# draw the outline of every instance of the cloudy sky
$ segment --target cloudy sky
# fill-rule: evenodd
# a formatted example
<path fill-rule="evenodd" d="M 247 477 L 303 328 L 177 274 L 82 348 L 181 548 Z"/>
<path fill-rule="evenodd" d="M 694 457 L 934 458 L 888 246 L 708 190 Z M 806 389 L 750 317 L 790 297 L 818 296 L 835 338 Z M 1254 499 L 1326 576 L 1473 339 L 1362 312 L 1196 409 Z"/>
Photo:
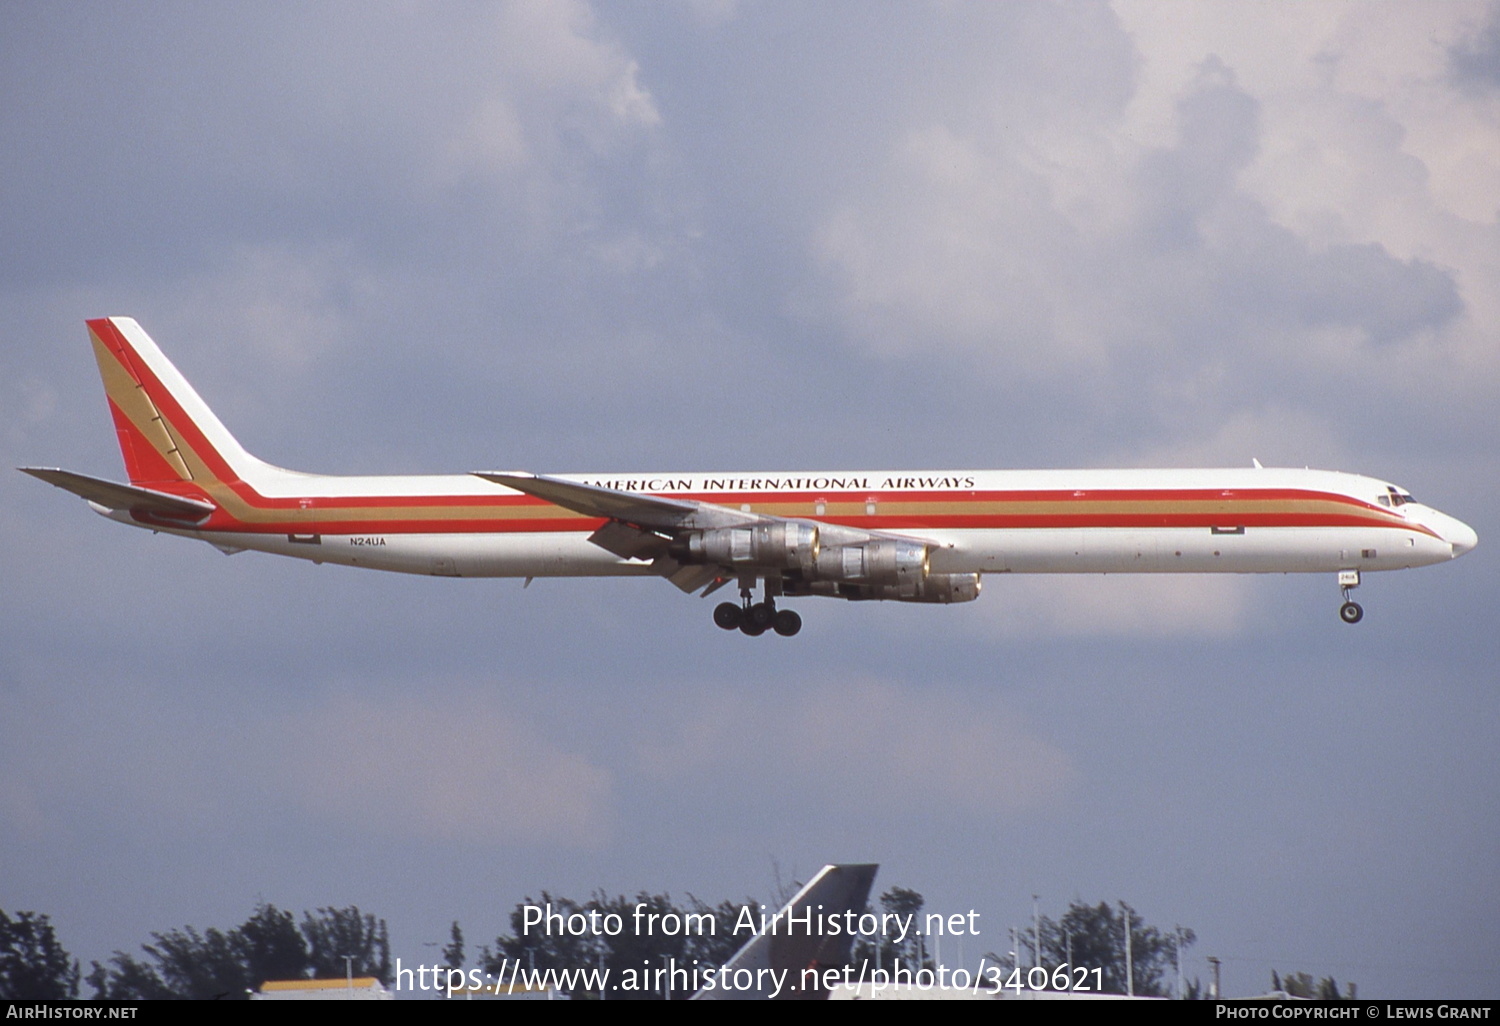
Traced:
<path fill-rule="evenodd" d="M 249 450 L 276 464 L 320 472 L 594 471 L 1313 465 L 1389 478 L 1478 529 L 1482 546 L 1461 563 L 1368 578 L 1358 628 L 1340 624 L 1332 577 L 991 579 L 979 603 L 950 609 L 802 601 L 807 627 L 793 642 L 718 632 L 707 604 L 656 581 L 459 581 L 398 577 L 215 550 L 102 522 L 77 500 L 10 471 L 0 481 L 0 909 L 46 911 L 84 966 L 174 926 L 235 926 L 263 899 L 293 909 L 356 903 L 389 919 L 397 955 L 429 959 L 454 918 L 477 945 L 526 894 L 651 891 L 768 900 L 774 872 L 805 878 L 826 861 L 880 861 L 879 887 L 915 887 L 938 912 L 981 911 L 982 950 L 1007 950 L 1007 928 L 1078 899 L 1131 902 L 1152 924 L 1195 928 L 1189 976 L 1219 955 L 1229 995 L 1264 991 L 1273 968 L 1356 981 L 1363 996 L 1496 997 L 1500 938 L 1500 595 L 1493 556 L 1500 518 L 1500 6 L 1479 4 L 798 4 L 709 1 L 655 4 L 5 4 L 0 15 L 0 455 L 5 466 L 54 465 L 118 479 L 122 472 L 82 320 L 115 313 L 139 318 Z"/>

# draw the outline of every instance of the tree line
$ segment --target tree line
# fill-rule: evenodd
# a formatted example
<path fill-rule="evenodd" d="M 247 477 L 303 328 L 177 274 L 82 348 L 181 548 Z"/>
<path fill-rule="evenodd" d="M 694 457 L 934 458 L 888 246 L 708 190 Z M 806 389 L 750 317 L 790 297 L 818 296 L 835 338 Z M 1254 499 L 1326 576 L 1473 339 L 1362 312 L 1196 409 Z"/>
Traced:
<path fill-rule="evenodd" d="M 152 934 L 137 954 L 117 951 L 85 973 L 59 942 L 48 916 L 32 912 L 0 913 L 0 999 L 71 999 L 87 984 L 96 1000 L 241 999 L 268 980 L 368 977 L 394 983 L 387 922 L 354 906 L 304 912 L 299 920 L 293 913 L 262 902 L 245 922 L 229 930 L 184 928 Z M 665 893 L 610 896 L 600 891 L 583 902 L 545 891 L 516 904 L 509 917 L 510 932 L 479 948 L 473 965 L 494 976 L 518 963 L 528 969 L 604 968 L 614 977 L 625 971 L 666 965 L 712 967 L 726 963 L 747 938 L 731 929 L 746 910 L 757 916 L 761 907 L 753 901 L 706 903 L 691 895 L 681 904 Z M 1006 970 L 1067 965 L 1100 970 L 1086 982 L 1104 992 L 1197 998 L 1205 991 L 1197 979 L 1179 984 L 1182 952 L 1197 939 L 1191 929 L 1164 931 L 1146 924 L 1127 904 L 1073 902 L 1058 920 L 1044 915 L 1014 934 L 1012 949 L 983 956 Z M 712 931 L 576 932 L 527 928 L 528 909 L 544 908 L 563 918 L 613 915 L 630 924 L 639 905 L 646 914 L 686 921 L 689 916 L 712 916 L 719 927 Z M 850 956 L 853 965 L 932 967 L 934 958 L 919 936 L 858 939 Z M 1302 973 L 1273 974 L 1273 988 L 1300 997 L 1328 998 L 1340 996 L 1336 982 Z M 895 886 L 879 897 L 882 911 L 919 918 L 925 901 L 919 892 Z M 457 920 L 441 956 L 449 968 L 462 969 L 468 960 L 463 933 Z M 623 997 L 680 999 L 688 994 L 671 989 L 663 993 L 619 994 Z M 569 995 L 582 1000 L 598 996 L 581 992 Z"/>
<path fill-rule="evenodd" d="M 1204 996 L 1199 980 L 1181 981 L 1182 951 L 1196 942 L 1195 932 L 1180 927 L 1168 933 L 1146 924 L 1133 908 L 1121 901 L 1116 907 L 1104 902 L 1094 905 L 1074 900 L 1059 920 L 1039 915 L 1030 928 L 1017 931 L 1014 951 L 992 956 L 1008 968 L 1040 966 L 1051 970 L 1063 965 L 1099 970 L 1097 980 L 1091 973 L 1085 982 L 1103 993 L 1194 998 Z"/>
<path fill-rule="evenodd" d="M 117 951 L 103 963 L 94 960 L 86 977 L 60 944 L 48 916 L 22 911 L 13 918 L 0 909 L 0 999 L 67 999 L 80 997 L 80 978 L 94 989 L 91 998 L 117 1000 L 189 999 L 244 999 L 265 980 L 355 976 L 373 976 L 388 981 L 391 971 L 387 923 L 353 906 L 305 912 L 300 923 L 292 913 L 263 902 L 243 924 L 224 932 L 213 927 L 201 933 L 192 926 L 153 934 L 139 956 Z"/>
<path fill-rule="evenodd" d="M 633 898 L 598 893 L 583 903 L 544 891 L 539 900 L 528 897 L 510 913 L 511 934 L 498 936 L 493 947 L 487 945 L 480 950 L 478 965 L 493 976 L 501 976 L 517 963 L 528 969 L 606 968 L 613 979 L 625 973 L 675 965 L 681 967 L 716 967 L 726 963 L 746 940 L 745 934 L 735 935 L 730 929 L 745 909 L 757 910 L 756 903 L 724 901 L 713 907 L 690 894 L 684 905 L 675 904 L 668 894 L 639 893 Z M 688 917 L 713 916 L 716 929 L 669 932 L 660 929 L 638 933 L 628 928 L 612 935 L 592 930 L 577 934 L 526 927 L 527 909 L 543 908 L 566 919 L 577 914 L 601 923 L 612 914 L 626 924 L 632 924 L 639 906 L 644 916 L 657 915 L 657 921 L 689 922 Z M 691 993 L 669 985 L 661 992 L 619 992 L 610 999 L 682 999 Z M 568 995 L 575 999 L 593 999 L 599 996 L 579 988 Z M 461 952 L 461 932 L 454 922 L 453 937 Z"/>

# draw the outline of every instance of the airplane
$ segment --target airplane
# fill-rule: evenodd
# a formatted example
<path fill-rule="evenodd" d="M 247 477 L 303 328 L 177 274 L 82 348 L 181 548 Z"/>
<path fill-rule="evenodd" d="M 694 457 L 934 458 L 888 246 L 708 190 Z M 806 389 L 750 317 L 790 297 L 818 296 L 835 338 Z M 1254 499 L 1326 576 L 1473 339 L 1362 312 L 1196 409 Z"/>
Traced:
<path fill-rule="evenodd" d="M 717 604 L 712 620 L 727 632 L 798 634 L 802 617 L 776 600 L 808 596 L 945 604 L 975 600 L 987 573 L 1332 573 L 1342 591 L 1341 620 L 1357 624 L 1364 611 L 1351 597 L 1363 573 L 1443 563 L 1476 547 L 1476 531 L 1391 483 L 1355 474 L 1301 468 L 1175 469 L 665 473 L 546 475 L 520 471 L 482 471 L 446 476 L 324 476 L 295 472 L 265 463 L 247 453 L 134 319 L 115 317 L 87 321 L 129 482 L 116 482 L 54 468 L 17 468 L 85 499 L 95 511 L 119 523 L 208 542 L 226 554 L 252 550 L 356 567 L 453 577 L 543 577 L 658 576 L 704 597 L 737 582 L 741 601 Z"/>
<path fill-rule="evenodd" d="M 841 969 L 849 962 L 856 934 L 849 927 L 851 914 L 856 921 L 866 913 L 869 895 L 879 864 L 827 865 L 774 915 L 748 916 L 754 931 L 745 944 L 692 996 L 691 1000 L 741 1000 L 752 999 L 817 1000 L 829 997 L 827 971 Z M 900 927 L 904 936 L 911 924 Z"/>

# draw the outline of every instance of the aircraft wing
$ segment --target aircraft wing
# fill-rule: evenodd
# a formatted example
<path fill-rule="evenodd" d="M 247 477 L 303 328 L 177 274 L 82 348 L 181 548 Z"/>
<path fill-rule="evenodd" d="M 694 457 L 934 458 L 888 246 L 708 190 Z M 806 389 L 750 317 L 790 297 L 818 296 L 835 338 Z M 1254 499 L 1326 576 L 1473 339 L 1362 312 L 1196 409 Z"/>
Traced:
<path fill-rule="evenodd" d="M 709 565 L 683 565 L 666 553 L 670 538 L 685 530 L 753 524 L 769 519 L 714 504 L 611 489 L 525 472 L 472 472 L 476 476 L 588 516 L 608 518 L 609 522 L 590 535 L 589 541 L 623 558 L 650 560 L 655 571 L 686 593 L 706 588 L 707 595 L 733 571 Z"/>
<path fill-rule="evenodd" d="M 589 516 L 603 517 L 648 529 L 671 531 L 680 529 L 685 521 L 702 509 L 713 508 L 710 504 L 605 488 L 568 481 L 554 477 L 521 472 L 488 472 L 471 472 L 476 476 Z"/>
<path fill-rule="evenodd" d="M 625 559 L 650 560 L 654 571 L 687 593 L 703 589 L 706 596 L 728 579 L 744 574 L 746 569 L 710 563 L 683 564 L 669 554 L 672 539 L 685 532 L 790 522 L 786 518 L 748 512 L 716 504 L 599 487 L 558 478 L 524 472 L 478 471 L 471 474 L 590 517 L 605 518 L 609 521 L 591 535 L 589 541 Z M 931 543 L 888 532 L 877 532 L 821 523 L 818 528 L 827 545 L 855 545 L 878 539 L 891 539 L 925 546 Z"/>
<path fill-rule="evenodd" d="M 118 483 L 60 469 L 23 467 L 18 470 L 77 495 L 92 503 L 105 508 L 193 521 L 203 520 L 217 508 L 209 502 L 187 498 L 136 486 Z"/>

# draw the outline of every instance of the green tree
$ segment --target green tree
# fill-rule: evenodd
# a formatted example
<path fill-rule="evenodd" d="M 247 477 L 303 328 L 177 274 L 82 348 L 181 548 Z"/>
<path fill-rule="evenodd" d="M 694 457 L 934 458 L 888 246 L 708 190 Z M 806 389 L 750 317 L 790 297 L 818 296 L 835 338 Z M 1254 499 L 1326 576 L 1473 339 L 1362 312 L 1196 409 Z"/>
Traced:
<path fill-rule="evenodd" d="M 1334 978 L 1330 976 L 1319 979 L 1315 982 L 1313 976 L 1306 972 L 1298 972 L 1279 976 L 1273 969 L 1273 990 L 1280 990 L 1293 997 L 1321 1000 L 1340 1000 L 1342 996 Z"/>
<path fill-rule="evenodd" d="M 97 1000 L 157 1000 L 184 997 L 171 991 L 153 967 L 122 952 L 116 951 L 105 965 L 95 960 L 86 981 L 94 988 L 93 998 Z"/>
<path fill-rule="evenodd" d="M 485 970 L 499 978 L 509 978 L 510 967 L 517 962 L 525 969 L 582 969 L 596 966 L 603 955 L 603 939 L 588 931 L 580 935 L 549 927 L 545 919 L 540 923 L 527 924 L 527 909 L 536 909 L 561 917 L 564 923 L 575 914 L 587 914 L 587 907 L 544 890 L 540 901 L 528 897 L 514 907 L 510 917 L 511 933 L 497 938 L 494 952 L 485 949 L 482 958 Z M 577 999 L 592 996 L 580 992 L 569 995 Z"/>
<path fill-rule="evenodd" d="M 486 971 L 506 978 L 517 960 L 523 969 L 608 969 L 612 981 L 647 979 L 651 985 L 611 992 L 611 1000 L 650 999 L 664 997 L 656 985 L 659 978 L 668 989 L 666 996 L 673 1000 L 691 996 L 694 968 L 699 972 L 725 964 L 747 938 L 732 931 L 743 909 L 754 903 L 727 901 L 713 907 L 690 895 L 686 907 L 675 904 L 668 895 L 641 892 L 633 898 L 598 893 L 585 904 L 544 891 L 540 901 L 529 898 L 515 906 L 510 918 L 512 935 L 498 937 L 493 951 L 484 947 L 481 959 Z M 578 935 L 544 921 L 547 911 L 565 923 L 576 914 L 602 926 L 605 916 L 617 915 L 624 929 L 612 936 L 591 928 Z M 643 916 L 657 915 L 653 928 L 637 932 L 635 914 L 639 905 Z M 544 922 L 527 924 L 527 908 L 543 910 Z M 598 994 L 576 989 L 569 995 L 576 999 L 596 999 Z M 656 974 L 675 967 L 686 971 L 687 977 Z"/>
<path fill-rule="evenodd" d="M 157 962 L 157 973 L 170 992 L 176 996 L 191 1000 L 245 998 L 252 985 L 249 979 L 238 932 L 233 930 L 227 933 L 211 928 L 201 935 L 192 926 L 153 935 L 153 944 L 143 945 L 143 950 Z"/>
<path fill-rule="evenodd" d="M 343 908 L 320 908 L 316 915 L 305 912 L 301 930 L 307 942 L 309 966 L 315 978 L 343 978 L 348 974 L 361 977 L 372 976 L 384 983 L 390 983 L 391 971 L 387 926 L 384 920 L 377 920 L 373 914 L 362 913 L 356 905 Z"/>
<path fill-rule="evenodd" d="M 749 938 L 743 933 L 737 934 L 733 931 L 745 909 L 755 910 L 757 903 L 750 901 L 737 902 L 726 900 L 715 906 L 710 906 L 690 894 L 689 911 L 697 915 L 711 915 L 714 926 L 713 932 L 696 933 L 686 938 L 684 954 L 687 959 L 696 959 L 698 968 L 717 968 L 725 965 Z"/>
<path fill-rule="evenodd" d="M 1040 965 L 1050 970 L 1062 965 L 1091 970 L 1085 984 L 1108 993 L 1133 993 L 1139 995 L 1169 996 L 1175 979 L 1180 949 L 1192 945 L 1197 940 L 1191 929 L 1164 934 L 1157 928 L 1145 925 L 1139 914 L 1123 902 L 1117 908 L 1103 902 L 1093 906 L 1074 900 L 1060 921 L 1041 916 L 1034 931 L 1026 930 L 1017 939 L 1030 965 Z M 1131 934 L 1127 960 L 1126 938 L 1127 917 Z M 1101 970 L 1098 984 L 1093 980 L 1092 969 Z M 1013 965 L 1008 959 L 998 959 L 1002 964 Z M 1035 936 L 1040 935 L 1040 952 Z"/>
<path fill-rule="evenodd" d="M 80 968 L 58 942 L 48 916 L 26 911 L 18 912 L 13 919 L 0 909 L 0 999 L 68 999 L 78 997 Z"/>
<path fill-rule="evenodd" d="M 917 932 L 922 926 L 921 911 L 925 904 L 924 896 L 917 891 L 899 887 L 893 887 L 879 896 L 883 912 L 899 916 L 903 922 L 911 922 L 911 927 L 905 939 L 898 941 L 899 931 L 884 932 L 879 937 L 858 941 L 853 948 L 852 961 L 856 965 L 867 961 L 872 970 L 878 965 L 886 971 L 893 970 L 898 959 L 905 968 L 914 969 L 931 965 L 930 959 L 925 958 Z M 863 913 L 874 913 L 873 907 L 866 905 Z"/>
<path fill-rule="evenodd" d="M 295 979 L 305 977 L 309 970 L 309 958 L 306 941 L 298 928 L 293 914 L 267 903 L 260 903 L 251 917 L 238 929 L 248 985 L 257 988 L 265 981 Z"/>
<path fill-rule="evenodd" d="M 373 976 L 390 983 L 389 939 L 385 922 L 354 907 L 319 909 L 317 913 L 305 913 L 300 929 L 292 913 L 262 902 L 246 922 L 226 932 L 211 928 L 201 933 L 191 926 L 151 935 L 153 941 L 142 946 L 143 959 L 118 951 L 105 963 L 94 962 L 87 978 L 96 998 L 122 1000 L 243 998 L 267 980 L 301 979 L 310 977 L 343 978 L 346 970 L 343 955 L 353 956 L 353 975 Z"/>
<path fill-rule="evenodd" d="M 87 980 L 95 989 L 95 997 L 122 1000 L 174 998 L 189 999 L 241 999 L 266 980 L 306 977 L 309 968 L 306 946 L 291 914 L 262 903 L 244 924 L 226 932 L 212 928 L 202 933 L 192 927 L 152 934 L 152 942 L 142 946 L 147 961 L 117 951 L 105 965 L 95 962 Z"/>
<path fill-rule="evenodd" d="M 461 970 L 465 960 L 465 952 L 463 935 L 457 920 L 452 923 L 450 938 L 450 943 L 443 948 L 442 952 L 446 965 L 452 970 Z"/>
<path fill-rule="evenodd" d="M 670 968 L 674 963 L 686 969 L 691 965 L 685 956 L 687 937 L 679 930 L 670 934 L 657 925 L 675 916 L 678 923 L 682 922 L 683 911 L 675 906 L 668 895 L 640 892 L 633 900 L 622 895 L 612 899 L 599 892 L 588 904 L 588 910 L 596 910 L 602 915 L 618 915 L 624 927 L 617 935 L 603 937 L 603 963 L 613 980 L 623 979 L 623 973 L 632 972 L 647 984 L 632 990 L 620 992 L 619 996 L 632 999 L 672 999 L 689 995 L 670 991 L 670 978 L 656 975 L 656 971 Z M 634 917 L 638 905 L 644 917 L 657 916 L 654 921 L 648 918 L 641 921 L 654 924 L 639 931 L 635 929 Z M 665 994 L 655 984 L 658 979 L 665 980 L 669 988 Z"/>

